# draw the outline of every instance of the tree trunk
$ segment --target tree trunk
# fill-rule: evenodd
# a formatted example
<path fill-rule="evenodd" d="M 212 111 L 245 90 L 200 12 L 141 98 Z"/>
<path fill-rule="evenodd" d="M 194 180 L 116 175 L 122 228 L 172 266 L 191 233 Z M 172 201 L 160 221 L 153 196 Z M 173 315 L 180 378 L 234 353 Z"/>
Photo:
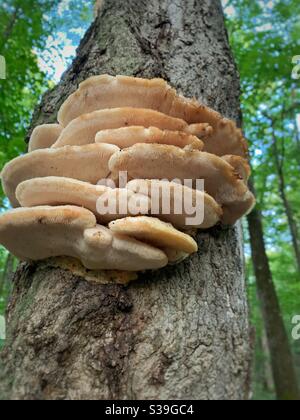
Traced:
<path fill-rule="evenodd" d="M 281 310 L 273 281 L 265 246 L 261 213 L 257 207 L 248 217 L 252 257 L 255 273 L 258 293 L 270 351 L 272 368 L 276 391 L 278 400 L 295 400 L 299 398 L 299 392 L 296 374 L 289 342 L 281 314 Z"/>
<path fill-rule="evenodd" d="M 266 333 L 265 328 L 262 329 L 261 341 L 261 345 L 264 359 L 263 362 L 263 380 L 264 390 L 268 392 L 273 394 L 274 392 L 274 385 L 273 374 L 271 365 L 270 360 L 270 353 L 267 336 Z"/>
<path fill-rule="evenodd" d="M 215 229 L 198 235 L 199 253 L 181 264 L 158 271 L 141 274 L 139 280 L 127 287 L 116 285 L 93 285 L 67 271 L 42 264 L 31 265 L 21 264 L 14 278 L 14 289 L 8 312 L 8 341 L 0 359 L 0 394 L 2 398 L 39 399 L 247 399 L 249 395 L 251 357 L 241 229 L 239 225 L 227 230 Z M 240 120 L 239 95 L 239 80 L 228 42 L 221 6 L 218 0 L 126 0 L 106 0 L 103 8 L 81 43 L 75 61 L 58 86 L 45 96 L 34 117 L 34 125 L 55 120 L 56 113 L 63 100 L 88 76 L 102 73 L 134 75 L 144 77 L 163 77 L 186 95 L 198 97 L 233 119 Z"/>

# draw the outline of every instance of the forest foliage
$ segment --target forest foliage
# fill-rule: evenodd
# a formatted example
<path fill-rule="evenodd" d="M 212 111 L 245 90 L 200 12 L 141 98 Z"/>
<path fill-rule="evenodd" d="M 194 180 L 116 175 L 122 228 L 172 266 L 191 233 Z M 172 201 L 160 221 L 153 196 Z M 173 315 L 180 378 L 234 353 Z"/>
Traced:
<path fill-rule="evenodd" d="M 292 238 L 290 221 L 287 214 L 287 205 L 290 210 L 295 227 L 299 247 L 300 195 L 300 141 L 299 137 L 300 123 L 298 119 L 300 112 L 300 81 L 293 77 L 294 57 L 300 54 L 300 3 L 296 0 L 266 1 L 240 0 L 226 1 L 227 25 L 231 43 L 241 78 L 244 131 L 249 142 L 254 182 L 257 194 L 257 205 L 263 213 L 264 234 L 270 264 L 286 327 L 291 343 L 300 379 L 300 343 L 292 339 L 292 319 L 295 314 L 300 314 L 300 274 Z M 252 321 L 256 328 L 256 381 L 255 394 L 257 398 L 273 398 L 273 391 L 263 374 L 269 363 L 269 356 L 262 347 L 262 343 L 264 335 L 262 318 L 257 298 L 255 278 L 252 265 L 247 227 L 245 222 L 245 235 L 246 239 L 245 250 L 247 258 L 249 296 L 251 305 Z"/>
<path fill-rule="evenodd" d="M 224 1 L 230 40 L 241 77 L 242 101 L 245 134 L 249 141 L 254 183 L 256 187 L 258 204 L 263 214 L 264 232 L 268 255 L 287 330 L 290 338 L 300 378 L 300 342 L 292 340 L 291 332 L 293 315 L 300 314 L 300 275 L 293 237 L 299 233 L 300 211 L 300 102 L 300 81 L 293 77 L 293 57 L 300 55 L 300 2 L 296 0 L 276 0 L 271 2 L 262 0 Z M 65 68 L 75 53 L 75 48 L 92 18 L 92 0 L 85 2 L 77 2 L 73 0 L 8 0 L 2 2 L 0 12 L 0 55 L 5 57 L 7 64 L 7 79 L 0 82 L 0 168 L 5 162 L 26 151 L 25 137 L 33 109 L 40 99 L 42 93 L 53 86 L 59 75 L 54 62 Z M 247 262 L 247 276 L 252 322 L 256 329 L 255 398 L 274 398 L 272 382 L 268 380 L 269 355 L 264 346 L 264 336 L 263 323 L 257 299 L 255 278 L 252 265 L 247 226 L 245 221 L 245 251 Z M 4 312 L 11 284 L 6 279 L 8 256 L 4 249 L 0 249 L 0 316 Z M 0 190 L 0 212 L 9 206 Z"/>

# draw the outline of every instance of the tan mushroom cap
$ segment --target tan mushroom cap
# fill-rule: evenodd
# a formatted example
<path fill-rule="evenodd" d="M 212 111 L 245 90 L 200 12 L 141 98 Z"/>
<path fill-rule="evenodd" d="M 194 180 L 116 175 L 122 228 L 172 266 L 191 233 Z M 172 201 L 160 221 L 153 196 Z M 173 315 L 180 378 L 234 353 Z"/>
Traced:
<path fill-rule="evenodd" d="M 212 135 L 204 138 L 204 151 L 218 156 L 222 156 L 227 154 L 236 155 L 248 159 L 249 153 L 248 144 L 241 130 L 237 128 L 236 124 L 232 121 L 228 119 L 224 118 L 220 118 L 216 117 L 214 121 L 211 121 L 212 127 L 213 128 Z M 190 126 L 190 130 L 193 130 L 192 126 Z"/>
<path fill-rule="evenodd" d="M 105 178 L 109 175 L 108 162 L 110 158 L 115 152 L 119 151 L 119 148 L 113 145 L 101 144 L 94 144 L 79 147 L 75 146 L 68 146 L 58 149 L 48 149 L 38 150 L 23 156 L 17 158 L 8 163 L 4 168 L 1 174 L 3 188 L 13 207 L 18 207 L 19 203 L 15 195 L 16 188 L 23 181 L 35 178 L 53 176 L 59 176 L 76 179 L 93 184 L 97 184 L 99 180 Z"/>
<path fill-rule="evenodd" d="M 203 179 L 205 182 L 204 187 L 206 192 L 211 196 L 222 206 L 224 213 L 222 220 L 224 224 L 231 223 L 237 220 L 247 213 L 253 207 L 255 200 L 253 195 L 233 167 L 224 160 L 217 156 L 203 152 L 186 150 L 171 146 L 152 144 L 138 144 L 130 148 L 114 154 L 110 160 L 109 167 L 116 179 L 119 171 L 127 171 L 130 180 L 137 179 L 160 179 L 172 181 L 178 178 L 182 183 L 186 180 L 199 180 Z"/>
<path fill-rule="evenodd" d="M 204 192 L 187 187 L 178 183 L 161 180 L 149 180 L 137 179 L 129 182 L 126 188 L 138 194 L 146 194 L 151 200 L 151 208 L 152 210 L 159 206 L 159 214 L 153 213 L 152 215 L 181 229 L 185 229 L 191 226 L 194 228 L 207 229 L 216 225 L 221 219 L 223 212 L 221 208 L 212 197 Z M 192 206 L 199 211 L 203 217 L 203 221 L 198 224 L 194 222 L 188 222 L 191 218 L 195 218 L 196 214 L 196 210 L 193 213 L 189 210 Z M 170 212 L 166 212 L 163 205 L 163 198 L 170 204 Z M 181 200 L 182 204 L 176 209 L 175 202 Z M 169 210 L 167 203 L 167 210 Z"/>
<path fill-rule="evenodd" d="M 17 199 L 22 207 L 32 207 L 50 205 L 71 205 L 82 206 L 93 212 L 99 223 L 106 224 L 111 221 L 130 216 L 149 215 L 158 202 L 159 206 L 158 213 L 151 213 L 164 221 L 168 222 L 179 228 L 185 229 L 191 226 L 195 228 L 207 229 L 218 223 L 222 215 L 221 208 L 212 197 L 203 192 L 194 190 L 176 183 L 171 183 L 167 181 L 135 180 L 130 182 L 125 189 L 112 189 L 108 187 L 95 185 L 63 177 L 46 177 L 27 180 L 18 185 L 16 192 Z M 204 213 L 204 221 L 198 224 L 187 223 L 190 219 L 195 217 L 197 213 L 186 213 L 187 202 L 196 207 Z M 166 195 L 169 200 L 171 210 L 165 214 L 161 199 Z M 175 200 L 182 200 L 182 212 L 177 215 L 175 211 Z M 103 204 L 102 208 L 107 208 L 106 203 L 110 203 L 111 209 L 106 213 L 100 212 L 99 199 Z"/>
<path fill-rule="evenodd" d="M 231 165 L 242 178 L 243 179 L 245 183 L 247 183 L 251 175 L 251 168 L 247 160 L 238 156 L 230 155 L 226 155 L 221 158 Z"/>
<path fill-rule="evenodd" d="M 117 129 L 103 130 L 97 133 L 95 141 L 98 143 L 106 143 L 115 145 L 122 149 L 130 147 L 138 143 L 146 143 L 150 144 L 153 143 L 169 145 L 173 145 L 182 148 L 189 146 L 198 150 L 202 150 L 204 146 L 203 142 L 197 137 L 184 132 L 164 130 L 154 127 L 147 128 L 139 126 L 132 126 L 130 127 L 125 127 Z"/>
<path fill-rule="evenodd" d="M 62 125 L 56 124 L 47 124 L 41 125 L 36 127 L 33 131 L 31 135 L 28 147 L 28 151 L 30 152 L 41 149 L 49 148 L 56 142 L 60 135 L 63 129 Z"/>
<path fill-rule="evenodd" d="M 222 223 L 225 225 L 234 225 L 240 218 L 249 214 L 253 209 L 256 204 L 256 200 L 254 196 L 248 189 L 242 199 L 234 202 L 227 206 L 223 206 L 223 212 Z"/>
<path fill-rule="evenodd" d="M 85 258 L 82 258 L 83 265 L 90 269 L 98 270 L 100 269 L 126 271 L 139 271 L 159 269 L 165 267 L 168 263 L 168 259 L 166 255 L 162 250 L 137 240 L 133 238 L 122 235 L 118 235 L 105 227 L 98 225 L 96 228 L 85 230 L 84 235 L 85 242 L 88 246 L 88 250 Z M 110 245 L 103 245 L 102 237 L 105 235 L 110 239 Z M 104 253 L 99 257 L 100 252 Z"/>
<path fill-rule="evenodd" d="M 144 195 L 137 194 L 130 190 L 124 189 L 112 189 L 108 187 L 95 185 L 73 179 L 61 177 L 45 177 L 43 178 L 35 178 L 25 181 L 18 185 L 16 192 L 16 196 L 18 201 L 22 207 L 32 207 L 50 205 L 54 206 L 63 205 L 73 205 L 83 207 L 91 211 L 96 217 L 99 223 L 103 224 L 107 224 L 111 221 L 133 215 L 146 214 L 150 211 L 150 199 Z M 107 202 L 111 204 L 113 211 L 111 212 L 100 214 L 97 209 L 97 205 L 99 198 L 103 203 Z M 145 209 L 145 212 L 139 212 L 138 209 Z M 128 209 L 128 211 L 122 211 L 122 209 Z"/>
<path fill-rule="evenodd" d="M 16 190 L 16 198 L 22 207 L 52 206 L 65 205 L 73 205 L 85 208 L 96 214 L 96 203 L 99 197 L 109 189 L 103 186 L 99 186 L 69 178 L 61 177 L 44 177 L 42 178 L 35 178 L 27 180 L 19 184 Z"/>
<path fill-rule="evenodd" d="M 152 127 L 156 127 L 162 130 L 181 131 L 194 135 L 200 135 L 206 132 L 210 128 L 201 124 L 194 125 L 190 128 L 186 122 L 180 119 L 174 118 L 150 109 L 127 108 L 123 108 L 105 109 L 82 115 L 71 121 L 69 125 L 63 130 L 57 141 L 52 147 L 56 148 L 68 145 L 82 145 L 94 143 L 96 135 L 100 131 L 110 129 L 115 129 L 132 126 L 139 126 L 147 128 Z"/>
<path fill-rule="evenodd" d="M 190 255 L 190 254 L 180 251 L 174 249 L 166 248 L 162 248 L 163 252 L 166 254 L 169 261 L 169 265 L 176 265 L 182 262 L 187 259 Z"/>
<path fill-rule="evenodd" d="M 192 237 L 175 229 L 171 224 L 163 222 L 160 219 L 144 216 L 138 217 L 131 217 L 111 222 L 109 226 L 112 231 L 121 235 L 124 235 L 132 237 L 148 243 L 159 248 L 166 248 L 173 249 L 190 254 L 197 252 L 198 248 L 197 244 Z"/>
<path fill-rule="evenodd" d="M 20 259 L 26 261 L 30 260 L 37 261 L 53 257 L 64 256 L 78 258 L 86 268 L 93 270 L 107 270 L 116 269 L 124 271 L 137 271 L 164 267 L 168 262 L 166 255 L 160 250 L 125 236 L 120 237 L 106 228 L 96 224 L 96 220 L 93 214 L 85 209 L 71 206 L 59 207 L 46 207 L 22 208 L 14 210 L 0 216 L 0 243 L 6 247 L 10 252 Z"/>
<path fill-rule="evenodd" d="M 93 76 L 80 84 L 79 89 L 68 98 L 62 106 L 58 114 L 58 120 L 63 126 L 67 126 L 70 122 L 81 115 L 102 109 L 122 107 L 145 108 L 152 109 L 173 117 L 182 119 L 186 121 L 190 124 L 199 123 L 209 123 L 212 127 L 214 131 L 206 144 L 206 152 L 215 153 L 229 142 L 230 148 L 217 155 L 234 154 L 247 157 L 248 149 L 247 143 L 243 137 L 241 130 L 239 130 L 234 122 L 222 117 L 219 113 L 200 103 L 195 100 L 191 100 L 177 94 L 177 92 L 162 79 L 155 79 L 149 80 L 124 76 L 118 76 L 114 77 L 107 75 Z"/>

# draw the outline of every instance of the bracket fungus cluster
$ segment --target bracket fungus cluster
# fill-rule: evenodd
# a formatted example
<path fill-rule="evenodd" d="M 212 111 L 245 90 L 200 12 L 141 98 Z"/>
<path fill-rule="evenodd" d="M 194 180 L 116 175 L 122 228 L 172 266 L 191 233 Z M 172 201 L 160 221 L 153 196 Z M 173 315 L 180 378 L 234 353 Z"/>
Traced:
<path fill-rule="evenodd" d="M 233 224 L 252 209 L 255 200 L 247 185 L 250 169 L 247 159 L 247 143 L 234 123 L 197 101 L 183 98 L 162 79 L 147 80 L 122 76 L 113 77 L 105 75 L 90 78 L 81 84 L 76 92 L 67 98 L 58 114 L 58 124 L 47 124 L 34 128 L 29 145 L 29 153 L 13 160 L 4 167 L 1 174 L 3 188 L 14 209 L 0 216 L 0 243 L 21 260 L 36 261 L 56 257 L 75 257 L 87 270 L 116 270 L 133 272 L 161 268 L 181 261 L 197 251 L 198 247 L 192 235 L 195 229 L 208 229 L 219 223 L 227 225 Z M 198 189 L 198 180 L 204 180 L 204 190 Z M 122 185 L 120 173 L 126 174 L 127 181 Z M 195 217 L 200 210 L 201 217 Z"/>

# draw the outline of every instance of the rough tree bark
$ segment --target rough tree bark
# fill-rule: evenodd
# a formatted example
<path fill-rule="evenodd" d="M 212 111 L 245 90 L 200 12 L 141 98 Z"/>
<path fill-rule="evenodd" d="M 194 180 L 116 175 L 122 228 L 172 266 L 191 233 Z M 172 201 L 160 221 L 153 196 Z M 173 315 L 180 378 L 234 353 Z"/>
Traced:
<path fill-rule="evenodd" d="M 292 354 L 284 324 L 278 299 L 273 281 L 272 274 L 269 263 L 264 240 L 262 217 L 260 210 L 256 207 L 248 217 L 252 258 L 256 278 L 257 290 L 266 331 L 271 358 L 272 371 L 278 400 L 298 400 L 300 396 L 297 379 Z M 252 183 L 252 189 L 254 192 L 254 187 Z"/>
<path fill-rule="evenodd" d="M 0 394 L 2 398 L 38 399 L 246 399 L 249 395 L 250 354 L 248 312 L 244 278 L 244 267 L 241 230 L 238 226 L 228 230 L 215 229 L 198 235 L 199 253 L 178 266 L 141 275 L 139 281 L 125 287 L 113 285 L 106 286 L 92 285 L 66 271 L 41 265 L 21 264 L 14 278 L 14 289 L 8 312 L 8 341 L 0 359 Z M 59 85 L 45 96 L 34 117 L 34 125 L 55 120 L 56 113 L 63 100 L 77 87 L 78 83 L 89 76 L 105 72 L 148 77 L 163 77 L 186 95 L 197 97 L 235 120 L 240 121 L 239 94 L 239 80 L 228 42 L 221 6 L 219 0 L 126 0 L 107 0 L 101 12 L 83 39 L 72 67 L 67 71 Z"/>

